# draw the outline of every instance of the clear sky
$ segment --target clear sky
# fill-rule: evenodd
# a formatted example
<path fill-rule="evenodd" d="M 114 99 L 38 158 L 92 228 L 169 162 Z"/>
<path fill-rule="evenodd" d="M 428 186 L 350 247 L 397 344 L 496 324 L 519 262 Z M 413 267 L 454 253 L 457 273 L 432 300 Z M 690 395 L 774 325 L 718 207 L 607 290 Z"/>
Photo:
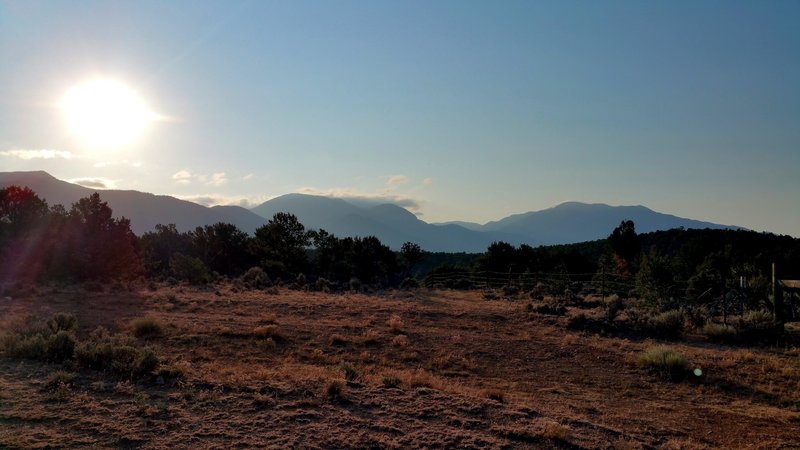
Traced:
<path fill-rule="evenodd" d="M 483 222 L 572 200 L 623 205 L 639 204 L 681 216 L 800 236 L 800 1 L 774 1 L 552 1 L 144 1 L 0 1 L 0 171 L 46 170 L 58 178 L 183 197 L 205 202 L 254 204 L 291 191 L 395 200 L 429 221 L 465 220 Z M 130 142 L 106 149 L 91 146 L 68 126 L 62 102 L 69 88 L 98 77 L 122 82 L 158 117 Z"/>

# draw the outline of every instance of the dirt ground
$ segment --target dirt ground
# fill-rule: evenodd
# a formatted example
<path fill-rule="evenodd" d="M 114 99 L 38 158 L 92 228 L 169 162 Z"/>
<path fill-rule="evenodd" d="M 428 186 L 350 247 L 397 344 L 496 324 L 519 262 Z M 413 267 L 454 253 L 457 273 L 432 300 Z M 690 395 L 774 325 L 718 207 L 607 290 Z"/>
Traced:
<path fill-rule="evenodd" d="M 276 296 L 260 291 L 237 291 L 229 284 L 207 290 L 181 286 L 114 292 L 88 292 L 78 287 L 41 288 L 20 297 L 0 299 L 0 320 L 9 321 L 32 313 L 44 317 L 58 311 L 76 314 L 82 338 L 99 324 L 115 332 L 131 333 L 131 319 L 152 316 L 163 326 L 162 334 L 139 341 L 154 347 L 166 366 L 183 375 L 174 379 L 153 376 L 134 381 L 105 373 L 40 362 L 0 357 L 0 448 L 251 448 L 687 448 L 800 448 L 800 351 L 796 348 L 744 348 L 707 343 L 700 335 L 669 343 L 705 373 L 701 378 L 673 384 L 636 366 L 637 353 L 662 341 L 604 336 L 567 330 L 566 318 L 535 313 L 526 310 L 527 300 L 485 300 L 480 292 L 440 291 L 389 292 L 381 295 L 337 294 L 280 290 Z M 55 396 L 45 382 L 58 369 L 77 373 L 73 386 Z"/>

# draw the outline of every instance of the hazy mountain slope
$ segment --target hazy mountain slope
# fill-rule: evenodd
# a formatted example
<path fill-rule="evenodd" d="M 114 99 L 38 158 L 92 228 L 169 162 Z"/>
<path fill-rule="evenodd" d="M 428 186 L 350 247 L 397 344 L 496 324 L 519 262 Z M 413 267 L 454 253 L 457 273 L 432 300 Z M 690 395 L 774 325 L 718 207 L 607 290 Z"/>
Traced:
<path fill-rule="evenodd" d="M 277 212 L 289 212 L 295 214 L 307 229 L 324 229 L 340 237 L 373 235 L 394 249 L 399 249 L 405 241 L 415 242 L 426 250 L 438 252 L 483 252 L 492 241 L 505 241 L 515 245 L 526 243 L 532 246 L 581 242 L 605 238 L 623 220 L 633 220 L 639 233 L 676 228 L 738 228 L 659 213 L 642 206 L 615 206 L 569 202 L 545 210 L 513 215 L 484 225 L 465 222 L 454 222 L 430 225 L 402 207 L 392 204 L 352 203 L 343 199 L 301 194 L 289 194 L 274 198 L 250 210 L 236 206 L 218 206 L 210 208 L 172 197 L 132 191 L 91 189 L 56 179 L 45 172 L 0 172 L 0 187 L 13 184 L 29 186 L 52 205 L 61 203 L 68 209 L 72 203 L 97 191 L 112 208 L 116 216 L 125 216 L 131 220 L 133 230 L 138 234 L 153 230 L 156 224 L 174 223 L 183 231 L 218 222 L 232 223 L 251 234 Z"/>
<path fill-rule="evenodd" d="M 401 207 L 391 204 L 361 207 L 341 199 L 301 194 L 288 194 L 270 200 L 254 208 L 255 213 L 268 218 L 279 212 L 291 212 L 309 229 L 323 229 L 340 237 L 373 235 L 394 249 L 399 249 L 405 241 L 415 242 L 425 249 L 431 251 L 464 251 L 477 252 L 484 251 L 493 240 L 497 240 L 501 234 L 471 231 L 455 225 L 443 226 L 429 224 L 419 219 L 412 213 Z"/>
<path fill-rule="evenodd" d="M 633 220 L 639 233 L 683 227 L 701 229 L 708 228 L 717 229 L 738 227 L 717 224 L 684 218 L 657 212 L 643 206 L 611 206 L 603 204 L 588 204 L 576 202 L 568 202 L 548 209 L 509 216 L 503 219 L 485 224 L 482 229 L 488 231 L 500 231 L 521 235 L 528 239 L 534 239 L 543 245 L 578 242 L 605 238 L 623 220 Z"/>
<path fill-rule="evenodd" d="M 253 233 L 255 228 L 267 221 L 247 209 L 235 206 L 209 208 L 187 201 L 168 196 L 152 194 L 129 190 L 104 190 L 88 188 L 56 179 L 45 172 L 0 172 L 0 187 L 11 185 L 28 186 L 51 205 L 60 204 L 69 209 L 72 203 L 95 192 L 99 193 L 103 201 L 107 201 L 114 213 L 114 217 L 125 217 L 131 220 L 131 228 L 137 235 L 153 230 L 156 224 L 165 224 L 174 223 L 180 231 L 187 231 L 199 226 L 221 222 L 232 223 L 244 231 Z"/>

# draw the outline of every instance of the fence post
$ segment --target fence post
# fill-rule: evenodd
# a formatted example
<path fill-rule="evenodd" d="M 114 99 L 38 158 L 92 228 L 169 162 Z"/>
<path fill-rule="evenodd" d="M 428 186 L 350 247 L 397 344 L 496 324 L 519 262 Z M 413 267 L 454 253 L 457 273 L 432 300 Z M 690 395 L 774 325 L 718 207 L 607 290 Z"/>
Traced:
<path fill-rule="evenodd" d="M 605 268 L 603 265 L 601 268 L 601 298 L 603 302 L 604 304 L 605 302 Z"/>
<path fill-rule="evenodd" d="M 783 295 L 779 280 L 777 279 L 776 272 L 776 264 L 772 262 L 772 277 L 773 299 L 773 311 L 774 319 L 777 325 L 782 326 L 784 322 L 783 319 Z"/>

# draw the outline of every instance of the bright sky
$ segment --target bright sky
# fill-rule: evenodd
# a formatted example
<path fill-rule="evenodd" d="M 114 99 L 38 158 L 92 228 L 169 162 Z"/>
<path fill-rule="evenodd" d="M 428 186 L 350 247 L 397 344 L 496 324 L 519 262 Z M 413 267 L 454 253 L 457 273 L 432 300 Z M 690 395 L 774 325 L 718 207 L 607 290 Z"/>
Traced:
<path fill-rule="evenodd" d="M 59 178 L 221 203 L 259 202 L 291 191 L 397 200 L 427 221 L 465 220 L 483 222 L 568 201 L 638 204 L 681 216 L 800 236 L 800 1 L 671 1 L 667 2 L 477 1 L 132 1 L 0 1 L 0 171 L 45 170 Z M 132 103 L 146 105 L 147 123 L 90 125 L 95 140 L 115 141 L 114 147 L 99 148 L 69 125 L 77 113 L 64 113 L 64 96 L 69 89 L 93 79 L 113 80 L 132 92 Z M 96 95 L 94 100 L 116 102 L 116 92 Z"/>

